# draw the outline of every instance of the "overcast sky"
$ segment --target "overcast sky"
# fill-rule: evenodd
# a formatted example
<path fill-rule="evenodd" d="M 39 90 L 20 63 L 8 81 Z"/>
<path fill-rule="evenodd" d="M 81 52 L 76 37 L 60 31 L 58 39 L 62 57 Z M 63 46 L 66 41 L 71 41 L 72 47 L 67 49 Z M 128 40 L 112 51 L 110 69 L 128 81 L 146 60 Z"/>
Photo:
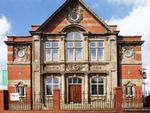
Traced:
<path fill-rule="evenodd" d="M 129 35 L 142 35 L 143 39 L 145 42 L 143 46 L 143 67 L 147 69 L 148 77 L 149 75 L 150 76 L 150 60 L 149 61 L 150 55 L 150 4 L 150 0 L 83 0 L 91 9 L 95 11 L 95 13 L 103 19 L 110 24 L 117 24 L 118 26 L 118 30 L 121 30 L 120 34 Z M 0 70 L 2 69 L 6 69 L 7 49 L 3 41 L 6 40 L 6 36 L 9 35 L 29 35 L 29 31 L 31 30 L 30 25 L 33 24 L 40 24 L 44 22 L 65 0 L 1 0 L 0 7 Z M 150 77 L 146 78 L 147 88 L 150 87 Z"/>

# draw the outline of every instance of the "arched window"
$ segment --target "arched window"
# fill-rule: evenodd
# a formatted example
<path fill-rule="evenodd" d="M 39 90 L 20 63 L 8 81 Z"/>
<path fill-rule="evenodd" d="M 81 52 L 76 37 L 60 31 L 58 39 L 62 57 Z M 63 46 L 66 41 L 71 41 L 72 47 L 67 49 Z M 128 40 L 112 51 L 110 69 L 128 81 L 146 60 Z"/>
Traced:
<path fill-rule="evenodd" d="M 20 98 L 27 96 L 26 95 L 26 89 L 27 85 L 26 85 L 21 81 L 17 84 L 16 85 L 16 93 L 18 93 Z"/>
<path fill-rule="evenodd" d="M 135 85 L 134 83 L 133 85 L 133 83 L 129 81 L 126 85 L 125 83 L 125 93 L 126 97 L 133 97 L 134 93 L 133 95 L 134 92 L 133 89 Z"/>
<path fill-rule="evenodd" d="M 82 41 L 82 37 L 83 37 L 81 33 L 79 32 L 71 32 L 67 34 L 67 40 L 66 45 L 67 49 L 67 53 L 66 57 L 67 55 L 67 60 L 70 61 L 75 61 L 82 60 L 83 54 L 83 49 L 82 45 L 83 47 Z"/>
<path fill-rule="evenodd" d="M 91 80 L 91 94 L 94 95 L 104 95 L 104 78 L 103 78 L 99 76 L 95 77 L 92 77 Z"/>

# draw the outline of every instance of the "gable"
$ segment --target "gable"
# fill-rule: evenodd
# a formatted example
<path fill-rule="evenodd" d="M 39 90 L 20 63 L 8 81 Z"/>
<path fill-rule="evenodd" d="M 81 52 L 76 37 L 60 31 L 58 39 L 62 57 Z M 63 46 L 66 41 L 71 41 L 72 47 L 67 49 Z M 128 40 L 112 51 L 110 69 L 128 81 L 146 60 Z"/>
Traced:
<path fill-rule="evenodd" d="M 51 33 L 57 33 L 62 32 L 63 29 L 68 26 L 76 24 L 81 26 L 86 29 L 87 32 L 94 33 L 108 33 L 106 32 L 111 31 L 107 25 L 108 24 L 106 24 L 89 9 L 83 2 L 79 0 L 80 1 L 76 0 L 78 1 L 78 5 L 76 7 L 80 10 L 82 11 L 82 20 L 80 22 L 74 23 L 73 23 L 68 20 L 68 16 L 72 10 L 73 9 L 72 6 L 73 2 L 71 0 L 67 0 L 51 17 L 39 27 L 40 28 L 36 30 L 39 31 Z"/>

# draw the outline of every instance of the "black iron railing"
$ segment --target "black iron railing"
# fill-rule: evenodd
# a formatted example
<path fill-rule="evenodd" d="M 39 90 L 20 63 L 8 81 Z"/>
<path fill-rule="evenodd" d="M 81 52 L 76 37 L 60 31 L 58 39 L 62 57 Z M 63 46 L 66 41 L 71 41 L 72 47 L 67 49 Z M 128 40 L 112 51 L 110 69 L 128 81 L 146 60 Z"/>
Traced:
<path fill-rule="evenodd" d="M 150 92 L 135 92 L 137 93 L 133 93 L 132 95 L 124 95 L 123 98 L 123 102 L 122 107 L 124 108 L 128 108 L 126 109 L 131 108 L 150 108 Z"/>
<path fill-rule="evenodd" d="M 109 94 L 101 95 L 97 95 L 89 96 L 89 94 L 85 94 L 77 95 L 70 97 L 68 96 L 66 99 L 66 95 L 62 95 L 61 93 L 60 105 L 61 109 L 66 110 L 99 110 L 114 109 L 114 97 L 112 94 L 110 95 L 111 94 L 107 95 Z M 80 96 L 82 97 L 79 97 Z M 85 98 L 86 97 L 88 98 Z"/>
<path fill-rule="evenodd" d="M 61 111 L 62 110 L 111 110 L 115 109 L 116 101 L 113 94 L 96 95 L 84 94 L 77 95 L 77 94 L 70 97 L 70 95 L 68 95 L 60 94 L 60 102 L 59 102 Z M 15 101 L 11 100 L 10 95 L 9 93 L 7 99 L 6 96 L 4 100 L 0 98 L 0 103 L 4 103 L 5 102 L 5 108 L 8 110 L 53 110 L 54 106 L 53 96 L 37 95 L 34 94 L 34 96 L 29 94 L 24 97 L 20 97 L 19 100 Z M 140 93 L 141 92 L 137 92 L 132 95 L 123 95 L 122 108 L 128 109 L 133 108 L 150 108 L 150 92 Z M 32 96 L 35 98 L 32 98 L 33 101 L 31 101 L 31 95 Z M 4 106 L 0 106 L 0 108 L 3 108 Z M 2 104 L 0 104 L 0 105 L 4 105 Z M 55 105 L 56 107 L 56 104 Z"/>
<path fill-rule="evenodd" d="M 8 109 L 11 110 L 52 110 L 53 108 L 53 99 L 52 97 L 48 97 L 39 95 L 35 94 L 37 95 L 34 94 L 34 98 L 32 102 L 31 100 L 31 96 L 33 95 L 27 95 L 23 97 L 20 97 L 19 100 L 11 100 L 10 96 L 9 94 Z"/>

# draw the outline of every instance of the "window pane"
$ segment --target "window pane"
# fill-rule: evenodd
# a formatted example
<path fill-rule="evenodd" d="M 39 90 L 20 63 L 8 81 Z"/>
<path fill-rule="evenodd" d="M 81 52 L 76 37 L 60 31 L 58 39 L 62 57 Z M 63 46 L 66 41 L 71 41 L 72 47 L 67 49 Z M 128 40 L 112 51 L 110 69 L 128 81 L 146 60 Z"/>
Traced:
<path fill-rule="evenodd" d="M 92 83 L 97 83 L 97 78 L 93 78 L 92 81 Z"/>
<path fill-rule="evenodd" d="M 58 49 L 53 49 L 53 59 L 54 61 L 58 61 Z"/>
<path fill-rule="evenodd" d="M 57 49 L 58 45 L 58 42 L 53 42 L 53 47 L 55 48 L 56 47 Z"/>
<path fill-rule="evenodd" d="M 81 40 L 81 33 L 79 32 L 74 32 L 74 36 L 75 40 Z"/>
<path fill-rule="evenodd" d="M 98 59 L 103 59 L 104 53 L 103 49 L 98 49 Z"/>
<path fill-rule="evenodd" d="M 25 91 L 24 87 L 17 87 L 17 91 L 16 89 L 17 93 L 19 93 L 19 96 L 22 96 L 20 97 L 25 96 Z"/>
<path fill-rule="evenodd" d="M 51 56 L 51 49 L 46 49 L 46 61 L 50 61 L 52 59 Z"/>
<path fill-rule="evenodd" d="M 18 92 L 21 97 L 21 87 L 18 87 L 18 91 L 17 94 Z"/>
<path fill-rule="evenodd" d="M 75 46 L 77 47 L 81 47 L 82 46 L 82 42 L 75 42 Z"/>
<path fill-rule="evenodd" d="M 18 92 L 20 96 L 20 87 L 18 87 L 18 89 L 17 94 Z"/>
<path fill-rule="evenodd" d="M 68 60 L 73 60 L 73 54 L 74 56 L 73 52 L 73 49 L 68 48 L 70 49 L 67 50 L 68 56 Z"/>
<path fill-rule="evenodd" d="M 25 95 L 24 92 L 24 87 L 20 87 L 20 96 L 24 96 Z"/>
<path fill-rule="evenodd" d="M 97 95 L 97 85 L 92 85 L 92 93 L 93 95 Z"/>
<path fill-rule="evenodd" d="M 77 83 L 77 78 L 73 78 L 73 83 Z"/>
<path fill-rule="evenodd" d="M 99 90 L 98 94 L 103 95 L 104 93 L 104 89 L 103 85 L 99 85 L 98 90 Z"/>
<path fill-rule="evenodd" d="M 71 32 L 67 34 L 67 40 L 73 40 L 73 32 Z"/>
<path fill-rule="evenodd" d="M 98 46 L 97 44 L 98 47 L 103 47 L 104 45 L 104 43 L 102 42 L 98 42 Z"/>
<path fill-rule="evenodd" d="M 76 49 L 76 60 L 81 60 L 82 58 L 82 49 Z"/>
<path fill-rule="evenodd" d="M 73 47 L 73 42 L 67 42 L 67 46 L 69 47 Z"/>
<path fill-rule="evenodd" d="M 125 90 L 125 94 L 128 95 L 128 87 L 126 87 Z"/>
<path fill-rule="evenodd" d="M 53 78 L 53 82 L 54 84 L 58 84 L 59 80 L 58 82 L 58 78 Z"/>
<path fill-rule="evenodd" d="M 50 85 L 46 85 L 46 95 L 52 95 L 52 86 Z"/>
<path fill-rule="evenodd" d="M 91 60 L 96 60 L 96 49 L 91 49 Z"/>
<path fill-rule="evenodd" d="M 132 87 L 128 87 L 128 95 L 133 95 L 133 92 Z"/>
<path fill-rule="evenodd" d="M 98 81 L 98 83 L 103 83 L 103 79 L 101 78 L 99 78 Z"/>
<path fill-rule="evenodd" d="M 72 81 L 72 78 L 69 78 L 68 80 L 68 84 L 69 82 L 71 85 Z"/>
<path fill-rule="evenodd" d="M 92 47 L 96 47 L 96 42 L 91 42 L 90 45 Z"/>
<path fill-rule="evenodd" d="M 46 48 L 51 48 L 52 46 L 52 42 L 46 42 L 45 45 Z"/>
<path fill-rule="evenodd" d="M 78 78 L 78 83 L 82 83 L 82 79 Z"/>
<path fill-rule="evenodd" d="M 131 86 L 130 89 L 130 95 L 133 95 L 133 91 Z"/>
<path fill-rule="evenodd" d="M 47 78 L 46 81 L 46 83 L 51 84 L 52 84 L 52 78 Z"/>

